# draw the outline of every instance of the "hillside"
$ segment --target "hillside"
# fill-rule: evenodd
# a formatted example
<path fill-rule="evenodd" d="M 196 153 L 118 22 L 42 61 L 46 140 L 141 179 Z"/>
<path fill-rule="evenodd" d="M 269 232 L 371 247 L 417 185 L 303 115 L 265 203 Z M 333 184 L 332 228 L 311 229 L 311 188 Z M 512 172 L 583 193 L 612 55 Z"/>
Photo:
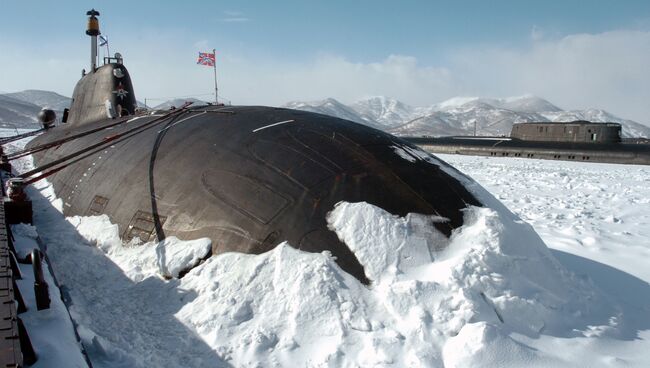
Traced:
<path fill-rule="evenodd" d="M 56 113 L 58 118 L 61 118 L 63 109 L 70 107 L 71 99 L 51 91 L 35 90 L 25 90 L 25 91 L 2 94 L 0 94 L 0 126 L 12 128 L 38 128 L 40 125 L 37 119 L 37 115 L 40 110 L 44 108 L 53 109 Z"/>
<path fill-rule="evenodd" d="M 61 111 L 66 108 L 69 108 L 72 100 L 71 98 L 63 96 L 55 92 L 40 90 L 23 90 L 25 91 L 4 94 L 5 96 L 36 105 L 42 108 L 48 108 L 57 111 Z"/>
<path fill-rule="evenodd" d="M 41 107 L 31 103 L 26 102 L 0 94 L 0 126 L 11 128 L 34 128 L 38 126 L 36 116 L 41 109 Z"/>
<path fill-rule="evenodd" d="M 522 96 L 501 99 L 472 97 L 457 97 L 425 107 L 412 107 L 397 100 L 385 97 L 372 97 L 346 105 L 332 98 L 320 101 L 310 102 L 295 101 L 285 105 L 286 107 L 327 114 L 382 129 L 396 135 L 407 136 L 428 136 L 473 135 L 475 130 L 477 135 L 508 135 L 514 123 L 543 121 L 560 122 L 579 120 L 587 120 L 595 122 L 613 122 L 622 124 L 623 137 L 650 137 L 650 127 L 631 120 L 621 118 L 601 109 L 571 110 L 566 111 L 546 100 L 535 96 Z"/>
<path fill-rule="evenodd" d="M 623 137 L 639 137 L 650 138 L 650 127 L 628 119 L 621 118 L 601 109 L 565 110 L 540 97 L 524 96 L 505 98 L 457 97 L 427 106 L 415 107 L 394 99 L 382 96 L 375 96 L 360 100 L 348 105 L 331 98 L 315 101 L 294 101 L 287 103 L 283 107 L 319 113 L 334 116 L 383 130 L 399 136 L 437 136 L 460 135 L 508 135 L 514 123 L 541 121 L 562 122 L 585 120 L 596 122 L 613 122 L 622 124 Z M 50 108 L 56 111 L 59 118 L 63 109 L 70 106 L 71 99 L 51 91 L 33 90 L 27 90 L 20 92 L 0 94 L 0 124 L 7 127 L 34 128 L 38 126 L 36 115 L 42 108 Z M 187 101 L 192 101 L 196 105 L 203 105 L 207 102 L 193 98 L 169 100 L 154 107 L 156 109 L 168 109 L 172 106 L 178 107 Z"/>
<path fill-rule="evenodd" d="M 181 106 L 187 102 L 193 102 L 193 106 L 200 105 L 205 105 L 208 103 L 204 101 L 194 98 L 186 98 L 182 99 L 180 98 L 178 99 L 174 99 L 166 101 L 160 104 L 153 107 L 155 109 L 162 110 L 166 110 L 172 108 L 170 107 L 175 107 L 177 108 Z"/>

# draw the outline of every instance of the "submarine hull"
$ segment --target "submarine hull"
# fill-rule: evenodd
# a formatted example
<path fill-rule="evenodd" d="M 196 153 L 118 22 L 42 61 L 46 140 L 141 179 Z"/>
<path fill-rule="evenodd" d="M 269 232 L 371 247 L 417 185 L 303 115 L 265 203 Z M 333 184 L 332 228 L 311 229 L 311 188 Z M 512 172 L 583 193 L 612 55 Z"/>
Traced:
<path fill-rule="evenodd" d="M 495 137 L 454 137 L 401 137 L 405 140 L 431 153 L 443 153 L 482 156 L 515 157 L 554 160 L 608 163 L 650 165 L 650 143 L 642 140 L 634 143 L 617 142 L 605 143 L 589 143 L 537 141 L 530 141 L 513 138 Z"/>
<path fill-rule="evenodd" d="M 447 236 L 463 223 L 462 210 L 469 205 L 481 205 L 478 200 L 442 168 L 446 163 L 404 156 L 417 147 L 386 133 L 341 119 L 309 112 L 267 107 L 206 106 L 190 108 L 167 117 L 163 113 L 121 118 L 124 123 L 35 154 L 35 167 L 50 162 L 132 128 L 159 119 L 152 128 L 114 144 L 58 172 L 49 178 L 63 204 L 65 215 L 92 215 L 107 214 L 118 227 L 125 242 L 137 237 L 143 241 L 159 240 L 171 235 L 184 239 L 210 237 L 213 255 L 231 251 L 256 254 L 268 251 L 282 241 L 309 252 L 331 251 L 342 268 L 364 282 L 368 282 L 356 257 L 327 227 L 326 215 L 340 201 L 357 202 L 364 201 L 378 206 L 396 215 L 415 213 L 440 216 L 449 220 L 433 224 Z M 115 118 L 78 125 L 64 125 L 53 128 L 30 143 L 30 148 L 76 133 L 115 123 Z"/>

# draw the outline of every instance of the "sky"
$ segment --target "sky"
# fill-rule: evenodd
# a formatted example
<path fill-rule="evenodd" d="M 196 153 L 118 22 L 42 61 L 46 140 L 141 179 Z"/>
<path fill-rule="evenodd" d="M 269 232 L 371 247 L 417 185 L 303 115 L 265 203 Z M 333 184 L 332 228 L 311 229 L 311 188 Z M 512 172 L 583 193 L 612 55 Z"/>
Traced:
<path fill-rule="evenodd" d="M 236 104 L 280 105 L 293 100 L 315 100 L 333 97 L 347 104 L 369 96 L 385 95 L 415 106 L 428 106 L 456 96 L 503 97 L 525 95 L 541 96 L 564 109 L 600 108 L 650 126 L 650 0 L 590 1 L 567 0 L 523 1 L 382 1 L 200 1 L 91 1 L 2 0 L 0 19 L 0 92 L 10 92 L 28 89 L 46 89 L 70 96 L 83 68 L 88 69 L 90 41 L 85 32 L 87 9 L 99 9 L 101 33 L 109 38 L 110 53 L 121 52 L 134 83 L 136 98 L 156 103 L 174 97 L 194 96 L 210 100 L 214 87 L 212 68 L 196 65 L 197 52 L 216 49 L 220 99 Z"/>

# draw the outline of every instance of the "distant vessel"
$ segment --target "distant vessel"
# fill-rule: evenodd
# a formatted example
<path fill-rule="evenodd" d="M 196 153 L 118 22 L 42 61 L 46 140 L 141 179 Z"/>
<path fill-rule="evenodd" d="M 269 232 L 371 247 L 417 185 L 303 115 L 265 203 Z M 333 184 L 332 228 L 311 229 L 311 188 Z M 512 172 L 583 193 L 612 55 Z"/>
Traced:
<path fill-rule="evenodd" d="M 466 136 L 435 137 L 401 137 L 405 140 L 417 145 L 428 152 L 484 156 L 514 157 L 589 162 L 650 165 L 650 141 L 643 139 L 621 139 L 621 125 L 617 123 L 599 123 L 584 121 L 574 121 L 565 123 L 551 122 L 521 123 L 513 125 L 510 137 Z"/>

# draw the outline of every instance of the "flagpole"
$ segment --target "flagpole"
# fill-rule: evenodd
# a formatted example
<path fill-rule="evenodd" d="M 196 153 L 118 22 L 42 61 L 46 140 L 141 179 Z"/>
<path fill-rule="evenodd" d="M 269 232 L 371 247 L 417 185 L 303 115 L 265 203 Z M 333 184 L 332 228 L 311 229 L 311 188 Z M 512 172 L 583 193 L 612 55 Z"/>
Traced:
<path fill-rule="evenodd" d="M 215 92 L 215 104 L 219 105 L 218 104 L 218 90 L 217 83 L 216 64 L 216 49 L 213 49 L 213 54 L 215 57 L 214 63 L 213 64 L 214 74 Z"/>

